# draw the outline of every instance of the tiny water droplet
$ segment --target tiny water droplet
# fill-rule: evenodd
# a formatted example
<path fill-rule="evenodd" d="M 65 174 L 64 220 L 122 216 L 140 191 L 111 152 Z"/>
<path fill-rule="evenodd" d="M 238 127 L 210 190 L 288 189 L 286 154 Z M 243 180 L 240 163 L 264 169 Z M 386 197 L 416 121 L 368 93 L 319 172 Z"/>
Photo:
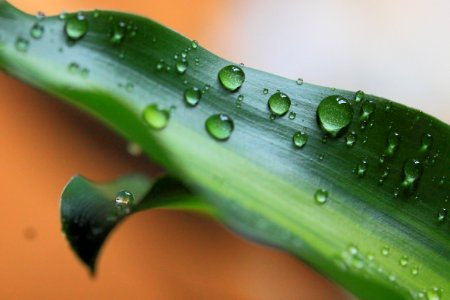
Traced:
<path fill-rule="evenodd" d="M 342 97 L 337 95 L 333 95 L 325 98 L 322 100 L 317 109 L 317 113 L 319 124 L 322 130 L 329 134 L 333 137 L 335 137 L 342 131 L 349 126 L 352 120 L 353 116 L 353 110 L 351 105 L 348 100 Z"/>
<path fill-rule="evenodd" d="M 285 94 L 280 92 L 278 92 L 269 97 L 268 104 L 270 110 L 274 115 L 279 116 L 285 115 L 289 110 L 291 105 L 291 101 L 288 95 Z"/>
<path fill-rule="evenodd" d="M 187 61 L 178 61 L 176 64 L 176 69 L 178 74 L 183 74 L 187 71 L 188 67 L 188 65 Z"/>
<path fill-rule="evenodd" d="M 409 190 L 414 190 L 422 173 L 422 167 L 420 161 L 415 159 L 410 159 L 405 162 L 405 163 L 403 167 L 403 178 L 402 187 Z"/>
<path fill-rule="evenodd" d="M 392 103 L 391 102 L 387 102 L 385 106 L 385 111 L 390 111 L 392 107 Z"/>
<path fill-rule="evenodd" d="M 37 23 L 35 24 L 34 24 L 30 30 L 30 35 L 35 39 L 41 39 L 44 33 L 44 27 L 41 25 Z"/>
<path fill-rule="evenodd" d="M 191 45 L 192 49 L 197 49 L 199 45 L 198 41 L 194 40 L 191 42 Z"/>
<path fill-rule="evenodd" d="M 67 17 L 67 13 L 64 11 L 62 11 L 58 16 L 59 19 L 61 20 L 65 20 Z"/>
<path fill-rule="evenodd" d="M 124 22 L 120 22 L 114 26 L 112 31 L 110 40 L 112 44 L 117 44 L 121 43 L 124 38 L 126 34 L 126 25 Z"/>
<path fill-rule="evenodd" d="M 361 178 L 365 176 L 366 172 L 367 172 L 368 166 L 367 160 L 362 160 L 361 162 L 357 164 L 356 171 L 357 176 Z"/>
<path fill-rule="evenodd" d="M 75 16 L 73 16 L 67 20 L 65 27 L 65 32 L 68 37 L 73 40 L 78 40 L 82 38 L 87 32 L 88 28 L 88 23 L 84 16 L 82 14 L 78 14 Z"/>
<path fill-rule="evenodd" d="M 323 205 L 324 204 L 327 202 L 329 194 L 327 193 L 329 192 L 324 189 L 318 189 L 315 193 L 314 198 L 317 204 Z"/>
<path fill-rule="evenodd" d="M 320 162 L 321 161 L 324 159 L 325 155 L 322 153 L 320 153 L 318 159 L 319 157 Z"/>
<path fill-rule="evenodd" d="M 411 274 L 414 276 L 417 276 L 419 273 L 419 269 L 417 267 L 413 267 L 411 270 Z"/>
<path fill-rule="evenodd" d="M 194 87 L 193 88 L 189 88 L 185 90 L 184 95 L 184 99 L 186 104 L 192 107 L 196 106 L 199 102 L 201 99 L 202 94 L 200 90 L 198 88 Z"/>
<path fill-rule="evenodd" d="M 230 65 L 221 69 L 218 74 L 219 80 L 222 86 L 226 89 L 232 92 L 236 91 L 241 87 L 245 80 L 245 74 L 243 70 L 239 67 L 234 65 Z"/>
<path fill-rule="evenodd" d="M 132 193 L 128 191 L 124 190 L 123 190 L 119 192 L 118 192 L 115 198 L 115 202 L 117 206 L 122 207 L 126 206 L 133 205 L 134 199 L 134 197 Z"/>
<path fill-rule="evenodd" d="M 360 90 L 356 92 L 355 95 L 355 102 L 357 102 L 357 103 L 362 101 L 363 99 L 364 101 L 365 93 L 362 91 Z"/>
<path fill-rule="evenodd" d="M 142 147 L 139 144 L 135 143 L 128 143 L 127 146 L 127 152 L 131 155 L 135 157 L 142 155 L 143 151 Z"/>
<path fill-rule="evenodd" d="M 24 53 L 28 51 L 29 46 L 29 42 L 28 40 L 21 37 L 17 38 L 17 39 L 15 43 L 15 47 L 17 51 Z"/>
<path fill-rule="evenodd" d="M 299 132 L 294 133 L 293 138 L 293 143 L 295 147 L 300 148 L 304 147 L 306 144 L 308 140 L 308 135 L 304 132 L 299 131 Z"/>
<path fill-rule="evenodd" d="M 442 292 L 443 291 L 439 288 L 435 287 L 430 289 L 426 291 L 427 300 L 441 300 Z"/>
<path fill-rule="evenodd" d="M 200 59 L 199 58 L 195 58 L 195 65 L 199 66 L 198 65 L 200 64 Z"/>
<path fill-rule="evenodd" d="M 80 68 L 79 64 L 78 64 L 74 62 L 73 62 L 69 64 L 68 68 L 68 72 L 73 75 L 77 74 Z"/>
<path fill-rule="evenodd" d="M 211 136 L 217 140 L 222 141 L 229 139 L 234 129 L 234 124 L 232 120 L 228 115 L 224 114 L 216 114 L 211 116 L 206 120 L 205 125 L 207 131 Z"/>
<path fill-rule="evenodd" d="M 433 140 L 432 135 L 428 133 L 424 133 L 422 136 L 421 141 L 421 145 L 420 150 L 424 152 L 428 152 L 430 149 L 432 145 Z"/>
<path fill-rule="evenodd" d="M 355 255 L 358 254 L 359 250 L 358 250 L 357 246 L 353 245 L 355 244 L 350 244 L 348 247 L 348 251 L 351 255 Z"/>
<path fill-rule="evenodd" d="M 389 281 L 394 282 L 396 281 L 396 276 L 394 274 L 390 274 L 392 275 L 389 275 Z"/>
<path fill-rule="evenodd" d="M 384 256 L 388 256 L 390 253 L 390 248 L 386 246 L 385 246 L 381 248 L 381 254 Z"/>
<path fill-rule="evenodd" d="M 399 261 L 399 263 L 402 267 L 406 267 L 408 265 L 409 261 L 408 257 L 406 256 L 402 256 Z"/>
<path fill-rule="evenodd" d="M 170 117 L 170 113 L 168 110 L 157 108 L 159 107 L 155 104 L 150 104 L 144 111 L 144 119 L 146 122 L 151 128 L 159 130 L 164 128 L 168 125 Z"/>
<path fill-rule="evenodd" d="M 345 139 L 346 141 L 346 145 L 349 147 L 353 147 L 357 140 L 357 134 L 353 131 L 351 132 L 350 132 L 346 135 Z"/>
<path fill-rule="evenodd" d="M 328 136 L 329 135 L 325 134 L 322 136 L 322 140 L 321 140 L 323 144 L 326 144 L 328 140 Z"/>
<path fill-rule="evenodd" d="M 266 94 L 264 95 L 268 94 L 269 90 L 266 88 L 263 89 L 263 94 Z"/>
<path fill-rule="evenodd" d="M 361 107 L 361 118 L 360 116 L 361 121 L 368 121 L 375 110 L 375 103 L 372 101 L 364 101 Z"/>
<path fill-rule="evenodd" d="M 131 93 L 132 92 L 134 91 L 134 84 L 130 83 L 127 83 L 125 87 L 126 91 Z"/>
<path fill-rule="evenodd" d="M 291 111 L 289 114 L 289 118 L 290 120 L 294 120 L 296 117 L 296 113 Z"/>
<path fill-rule="evenodd" d="M 90 73 L 89 69 L 85 68 L 83 68 L 80 73 L 81 77 L 85 79 L 89 77 L 89 73 Z"/>
<path fill-rule="evenodd" d="M 446 219 L 448 214 L 448 210 L 446 208 L 442 208 L 438 210 L 437 218 L 438 222 L 445 222 Z"/>
<path fill-rule="evenodd" d="M 385 155 L 388 156 L 393 156 L 396 152 L 400 144 L 401 140 L 401 136 L 396 132 L 390 132 L 387 138 L 387 143 L 385 151 Z"/>
<path fill-rule="evenodd" d="M 298 85 L 302 85 L 303 83 L 304 82 L 302 78 L 298 78 L 296 81 L 297 86 Z"/>

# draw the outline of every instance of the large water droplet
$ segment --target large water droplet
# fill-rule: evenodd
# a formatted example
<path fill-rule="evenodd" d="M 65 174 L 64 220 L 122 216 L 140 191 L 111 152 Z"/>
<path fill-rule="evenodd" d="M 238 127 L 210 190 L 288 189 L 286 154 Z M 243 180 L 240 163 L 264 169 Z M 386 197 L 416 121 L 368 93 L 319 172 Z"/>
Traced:
<path fill-rule="evenodd" d="M 342 131 L 349 126 L 352 120 L 353 116 L 353 110 L 351 105 L 348 100 L 338 95 L 334 95 L 324 98 L 318 106 L 317 113 L 319 124 L 322 130 L 334 137 L 335 137 Z"/>
<path fill-rule="evenodd" d="M 243 70 L 239 67 L 234 65 L 230 65 L 225 67 L 220 70 L 218 75 L 220 83 L 221 83 L 224 88 L 232 92 L 236 91 L 237 90 L 241 87 L 245 80 L 245 74 Z"/>
<path fill-rule="evenodd" d="M 403 178 L 402 187 L 410 191 L 414 190 L 422 173 L 422 167 L 420 161 L 419 161 L 415 159 L 410 159 L 405 162 L 403 169 Z"/>
<path fill-rule="evenodd" d="M 274 94 L 269 98 L 268 103 L 269 108 L 272 113 L 273 114 L 277 116 L 281 116 L 287 113 L 288 112 L 291 105 L 291 101 L 288 95 L 285 94 L 280 92 L 278 92 Z"/>
<path fill-rule="evenodd" d="M 319 189 L 315 192 L 314 196 L 314 200 L 315 198 L 316 203 L 321 205 L 326 203 L 328 199 L 329 194 L 327 193 L 329 192 L 324 189 Z"/>
<path fill-rule="evenodd" d="M 186 89 L 184 93 L 184 99 L 186 104 L 193 107 L 197 105 L 199 102 L 201 98 L 202 94 L 200 90 L 198 88 L 194 87 L 192 88 Z"/>
<path fill-rule="evenodd" d="M 442 208 L 438 210 L 437 218 L 438 222 L 445 222 L 446 219 L 448 214 L 448 210 L 446 208 Z"/>
<path fill-rule="evenodd" d="M 300 148 L 304 147 L 306 144 L 308 140 L 308 135 L 304 132 L 299 131 L 299 132 L 294 133 L 293 138 L 293 143 L 295 147 Z"/>
<path fill-rule="evenodd" d="M 144 119 L 149 126 L 154 129 L 158 129 L 159 130 L 164 128 L 168 125 L 170 117 L 170 113 L 168 110 L 157 108 L 159 107 L 155 104 L 150 104 L 144 111 Z"/>
<path fill-rule="evenodd" d="M 134 199 L 134 197 L 132 193 L 128 191 L 124 190 L 118 192 L 115 198 L 115 202 L 117 206 L 123 207 L 125 206 L 129 206 L 133 205 Z"/>
<path fill-rule="evenodd" d="M 21 37 L 18 37 L 15 43 L 15 47 L 17 51 L 24 53 L 28 51 L 29 45 L 29 41 Z"/>
<path fill-rule="evenodd" d="M 37 23 L 33 25 L 30 31 L 30 35 L 35 39 L 41 39 L 44 33 L 44 27 L 41 25 Z"/>
<path fill-rule="evenodd" d="M 78 14 L 75 16 L 73 16 L 67 20 L 65 27 L 65 31 L 68 37 L 73 40 L 78 40 L 82 38 L 87 32 L 88 28 L 88 23 L 84 16 L 82 14 Z"/>
<path fill-rule="evenodd" d="M 385 151 L 385 155 L 388 156 L 393 156 L 396 152 L 399 146 L 401 139 L 400 135 L 396 132 L 390 132 L 387 138 L 387 143 Z"/>
<path fill-rule="evenodd" d="M 217 114 L 210 117 L 206 120 L 205 125 L 207 132 L 214 138 L 221 141 L 228 140 L 231 135 L 234 128 L 234 124 L 232 120 L 228 115 L 224 114 Z"/>
<path fill-rule="evenodd" d="M 125 36 L 126 32 L 126 24 L 123 22 L 119 22 L 119 23 L 115 25 L 111 33 L 111 37 L 110 39 L 111 43 L 116 44 L 117 44 L 121 43 Z"/>

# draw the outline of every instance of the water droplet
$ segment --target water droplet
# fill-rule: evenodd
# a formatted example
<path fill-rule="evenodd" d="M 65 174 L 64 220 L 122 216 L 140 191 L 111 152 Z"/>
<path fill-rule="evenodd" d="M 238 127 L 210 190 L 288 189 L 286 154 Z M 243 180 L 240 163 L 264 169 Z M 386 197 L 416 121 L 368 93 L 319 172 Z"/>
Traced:
<path fill-rule="evenodd" d="M 134 84 L 130 83 L 127 83 L 125 87 L 126 91 L 130 93 L 134 91 Z"/>
<path fill-rule="evenodd" d="M 357 134 L 353 131 L 351 132 L 350 132 L 346 135 L 345 139 L 346 141 L 346 145 L 349 147 L 353 147 L 357 140 Z"/>
<path fill-rule="evenodd" d="M 297 86 L 298 85 L 302 85 L 303 83 L 304 82 L 302 78 L 298 78 L 296 81 Z"/>
<path fill-rule="evenodd" d="M 349 126 L 352 120 L 353 116 L 353 110 L 351 104 L 344 98 L 340 96 L 335 95 L 324 98 L 319 105 L 317 110 L 317 114 L 319 122 L 321 129 L 328 133 L 332 136 L 335 137 L 342 131 Z"/>
<path fill-rule="evenodd" d="M 445 208 L 441 208 L 438 212 L 437 218 L 438 222 L 445 222 L 446 219 L 448 214 L 448 210 Z"/>
<path fill-rule="evenodd" d="M 422 136 L 421 141 L 421 145 L 420 150 L 424 152 L 428 152 L 430 149 L 432 145 L 433 140 L 432 135 L 428 133 L 424 133 Z"/>
<path fill-rule="evenodd" d="M 322 153 L 320 153 L 318 159 L 319 157 L 320 162 L 321 161 L 324 159 L 325 155 Z"/>
<path fill-rule="evenodd" d="M 222 86 L 226 89 L 232 92 L 233 92 L 237 90 L 241 87 L 245 80 L 245 74 L 243 70 L 239 67 L 234 65 L 230 65 L 221 69 L 218 74 L 219 80 Z"/>
<path fill-rule="evenodd" d="M 188 65 L 187 61 L 178 61 L 176 64 L 176 69 L 178 74 L 183 74 L 187 71 L 188 67 Z"/>
<path fill-rule="evenodd" d="M 29 41 L 21 37 L 18 37 L 15 43 L 15 47 L 17 51 L 24 53 L 28 51 L 29 45 Z"/>
<path fill-rule="evenodd" d="M 411 270 L 411 274 L 414 276 L 417 276 L 419 273 L 419 269 L 417 267 L 413 267 Z"/>
<path fill-rule="evenodd" d="M 198 41 L 194 40 L 191 42 L 191 45 L 192 49 L 197 49 L 199 45 Z"/>
<path fill-rule="evenodd" d="M 115 198 L 115 201 L 116 205 L 122 207 L 126 206 L 133 205 L 134 199 L 134 197 L 132 193 L 128 191 L 124 190 L 123 190 L 119 192 L 118 192 Z"/>
<path fill-rule="evenodd" d="M 87 32 L 88 28 L 88 23 L 84 16 L 80 14 L 76 14 L 78 15 L 72 17 L 68 19 L 65 26 L 65 30 L 66 34 L 70 39 L 74 40 L 78 40 L 82 38 Z"/>
<path fill-rule="evenodd" d="M 427 289 L 426 295 L 428 300 L 440 300 L 442 295 L 442 290 L 439 288 L 435 287 L 428 290 Z"/>
<path fill-rule="evenodd" d="M 293 143 L 295 147 L 300 148 L 304 147 L 306 144 L 308 140 L 308 135 L 304 132 L 299 131 L 299 132 L 294 133 L 293 138 Z"/>
<path fill-rule="evenodd" d="M 348 247 L 348 251 L 351 255 L 355 255 L 358 254 L 359 251 L 358 250 L 357 246 L 356 246 L 352 244 L 351 243 Z"/>
<path fill-rule="evenodd" d="M 399 263 L 402 267 L 406 267 L 408 265 L 409 261 L 408 257 L 406 256 L 402 256 L 399 261 Z"/>
<path fill-rule="evenodd" d="M 74 62 L 73 62 L 69 64 L 68 68 L 68 72 L 73 75 L 77 74 L 80 68 L 79 64 L 78 64 Z"/>
<path fill-rule="evenodd" d="M 420 161 L 419 161 L 415 159 L 410 159 L 405 162 L 403 169 L 403 178 L 402 187 L 409 190 L 414 190 L 422 173 L 422 167 Z"/>
<path fill-rule="evenodd" d="M 390 166 L 386 167 L 379 179 L 379 184 L 383 184 L 386 179 L 390 173 L 390 167 L 388 167 Z"/>
<path fill-rule="evenodd" d="M 125 36 L 126 32 L 126 24 L 123 22 L 119 22 L 119 23 L 115 25 L 111 33 L 111 37 L 110 39 L 111 43 L 116 44 L 117 44 L 121 43 Z"/>
<path fill-rule="evenodd" d="M 317 204 L 323 205 L 324 204 L 327 202 L 328 198 L 329 195 L 327 191 L 323 189 L 318 189 L 315 193 L 314 198 Z"/>
<path fill-rule="evenodd" d="M 168 125 L 170 117 L 170 112 L 167 110 L 163 109 L 159 109 L 157 105 L 155 104 L 150 104 L 144 111 L 144 119 L 149 126 L 154 129 L 158 129 L 159 130 L 164 128 Z"/>
<path fill-rule="evenodd" d="M 266 88 L 263 89 L 263 94 L 266 94 L 264 95 L 268 94 L 269 90 Z"/>
<path fill-rule="evenodd" d="M 361 107 L 361 121 L 368 121 L 375 110 L 375 103 L 372 101 L 364 101 Z"/>
<path fill-rule="evenodd" d="M 288 112 L 291 105 L 291 101 L 288 95 L 285 94 L 280 92 L 277 92 L 271 96 L 270 97 L 268 101 L 268 105 L 270 110 L 273 114 L 277 116 L 281 116 L 287 113 Z"/>
<path fill-rule="evenodd" d="M 400 187 L 399 189 L 398 187 L 394 189 L 394 195 L 393 193 L 394 197 L 394 198 L 398 198 L 400 194 Z"/>
<path fill-rule="evenodd" d="M 365 176 L 366 172 L 367 172 L 368 166 L 367 160 L 362 160 L 358 165 L 357 163 L 356 172 L 357 176 L 361 178 Z"/>
<path fill-rule="evenodd" d="M 198 88 L 194 87 L 192 88 L 186 89 L 184 93 L 184 99 L 187 105 L 194 107 L 195 106 L 198 104 L 201 98 L 202 93 L 201 92 Z"/>
<path fill-rule="evenodd" d="M 388 256 L 390 253 L 390 248 L 386 246 L 385 246 L 381 248 L 381 254 L 384 256 Z"/>
<path fill-rule="evenodd" d="M 289 114 L 289 118 L 290 120 L 294 120 L 296 117 L 296 113 L 291 111 Z"/>
<path fill-rule="evenodd" d="M 389 281 L 394 282 L 396 281 L 396 276 L 394 274 L 390 274 L 392 275 L 389 275 Z"/>
<path fill-rule="evenodd" d="M 396 152 L 399 146 L 401 139 L 399 133 L 395 132 L 390 132 L 387 138 L 387 145 L 385 151 L 385 155 L 388 156 L 393 156 Z"/>
<path fill-rule="evenodd" d="M 362 101 L 363 99 L 364 101 L 365 93 L 362 91 L 360 90 L 356 92 L 355 95 L 355 102 L 357 102 L 357 103 Z"/>
<path fill-rule="evenodd" d="M 214 138 L 220 141 L 228 140 L 234 129 L 234 124 L 232 120 L 228 115 L 224 114 L 216 114 L 211 116 L 206 120 L 205 125 L 207 132 Z"/>
<path fill-rule="evenodd" d="M 323 144 L 326 144 L 328 140 L 328 136 L 329 135 L 325 134 L 322 136 L 322 140 L 321 140 Z"/>
<path fill-rule="evenodd" d="M 200 64 L 200 59 L 199 58 L 195 58 L 195 65 L 199 66 L 198 65 Z"/>
<path fill-rule="evenodd" d="M 67 17 L 67 13 L 64 11 L 62 11 L 58 16 L 59 19 L 61 20 L 65 20 Z"/>
<path fill-rule="evenodd" d="M 37 23 L 35 24 L 34 24 L 30 30 L 30 35 L 35 39 L 41 39 L 44 33 L 44 27 L 41 25 Z"/>
<path fill-rule="evenodd" d="M 128 153 L 133 156 L 136 157 L 142 155 L 143 151 L 142 147 L 139 144 L 135 143 L 128 143 L 126 148 Z"/>
<path fill-rule="evenodd" d="M 85 79 L 88 78 L 90 72 L 89 69 L 85 68 L 83 68 L 80 73 L 81 77 Z"/>

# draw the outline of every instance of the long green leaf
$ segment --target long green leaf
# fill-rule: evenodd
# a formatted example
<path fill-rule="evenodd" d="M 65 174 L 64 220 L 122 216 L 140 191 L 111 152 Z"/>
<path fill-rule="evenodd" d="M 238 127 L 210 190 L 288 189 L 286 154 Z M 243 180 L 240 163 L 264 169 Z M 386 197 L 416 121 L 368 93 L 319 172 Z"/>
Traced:
<path fill-rule="evenodd" d="M 366 95 L 360 99 L 352 92 L 327 88 L 293 81 L 245 67 L 245 82 L 237 92 L 229 92 L 218 81 L 218 71 L 231 63 L 218 57 L 178 34 L 145 18 L 120 13 L 99 11 L 81 13 L 88 27 L 85 35 L 76 40 L 67 36 L 67 23 L 73 22 L 76 15 L 38 19 L 20 12 L 4 1 L 0 1 L 0 65 L 6 72 L 72 103 L 96 116 L 126 138 L 141 145 L 145 152 L 202 195 L 218 210 L 220 220 L 235 230 L 253 239 L 279 247 L 297 255 L 362 299 L 387 299 L 419 297 L 450 299 L 450 223 L 446 217 L 450 192 L 449 177 L 450 127 L 428 115 L 378 97 Z M 352 146 L 347 145 L 345 132 L 334 137 L 323 133 L 317 121 L 317 109 L 323 98 L 337 94 L 349 100 L 354 118 L 346 133 L 355 132 L 358 141 Z M 228 140 L 220 142 L 210 137 L 205 129 L 205 120 L 217 113 L 228 114 L 234 121 L 234 130 Z M 272 118 L 266 101 L 278 90 L 288 95 L 292 101 L 293 120 L 287 116 Z M 143 117 L 145 109 L 152 105 L 170 111 L 170 122 L 164 130 L 153 130 Z M 195 108 L 182 101 L 185 90 L 194 87 L 203 91 L 200 102 Z M 293 146 L 292 137 L 296 131 L 305 131 L 309 137 L 306 145 L 300 149 Z M 319 205 L 313 196 L 322 188 L 329 195 L 325 204 Z M 186 72 L 182 72 L 184 56 L 188 65 Z M 42 36 L 36 33 L 36 24 L 42 27 Z M 330 115 L 339 119 L 342 115 L 332 110 Z"/>

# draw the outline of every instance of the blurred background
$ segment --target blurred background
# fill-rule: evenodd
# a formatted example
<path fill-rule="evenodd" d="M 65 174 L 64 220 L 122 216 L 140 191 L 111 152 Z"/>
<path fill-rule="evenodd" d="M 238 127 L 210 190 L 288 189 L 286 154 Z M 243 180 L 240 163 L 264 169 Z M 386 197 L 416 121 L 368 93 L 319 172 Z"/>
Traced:
<path fill-rule="evenodd" d="M 94 180 L 108 180 L 127 172 L 138 171 L 154 174 L 162 171 L 145 159 L 130 156 L 126 150 L 126 143 L 85 115 L 1 73 L 0 185 L 4 196 L 3 213 L 0 219 L 0 299 L 347 299 L 346 294 L 292 256 L 268 248 L 248 243 L 236 237 L 211 220 L 194 215 L 163 211 L 141 213 L 124 222 L 108 241 L 100 259 L 98 277 L 92 279 L 70 250 L 60 230 L 58 207 L 60 193 L 71 176 L 80 173 Z M 431 0 L 364 1 L 352 0 L 285 0 L 281 1 L 157 0 L 10 0 L 12 4 L 30 13 L 42 11 L 49 15 L 61 12 L 99 8 L 132 12 L 152 18 L 199 42 L 215 53 L 228 59 L 294 79 L 301 77 L 307 82 L 379 95 L 416 107 L 450 123 L 450 87 L 446 81 L 450 76 L 450 17 L 450 2 Z"/>

